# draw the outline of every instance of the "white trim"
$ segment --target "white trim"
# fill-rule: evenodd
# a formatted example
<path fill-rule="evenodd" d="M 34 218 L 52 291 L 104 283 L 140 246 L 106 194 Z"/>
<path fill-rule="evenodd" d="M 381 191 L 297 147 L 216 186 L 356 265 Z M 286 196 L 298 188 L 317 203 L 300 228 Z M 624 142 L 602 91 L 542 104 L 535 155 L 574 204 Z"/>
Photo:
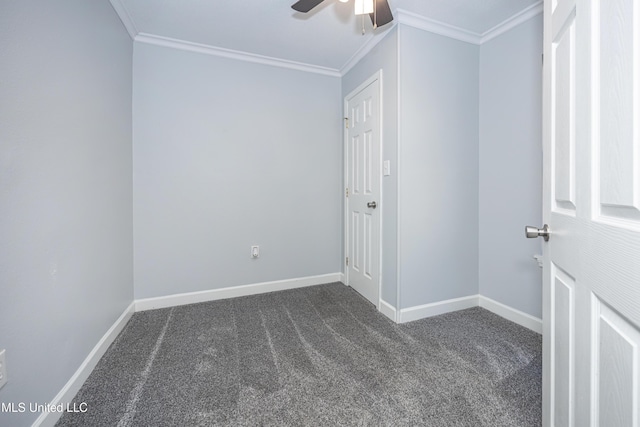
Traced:
<path fill-rule="evenodd" d="M 333 77 L 341 77 L 339 70 L 331 68 L 282 59 L 245 52 L 197 43 L 176 39 L 144 33 L 138 33 L 133 41 L 149 44 L 210 55 L 266 65 L 325 75 Z"/>
<path fill-rule="evenodd" d="M 479 294 L 470 296 L 452 299 L 403 309 L 400 310 L 398 318 L 398 323 L 404 323 L 425 318 L 447 313 L 461 310 L 478 306 L 479 304 Z"/>
<path fill-rule="evenodd" d="M 533 316 L 482 295 L 478 294 L 471 296 L 447 300 L 418 306 L 401 309 L 398 314 L 398 323 L 403 323 L 478 306 L 483 308 L 505 319 L 538 333 L 542 334 L 542 320 Z"/>
<path fill-rule="evenodd" d="M 487 297 L 480 295 L 479 298 L 479 306 L 488 310 L 506 319 L 518 324 L 535 332 L 542 334 L 542 320 L 523 312 Z"/>
<path fill-rule="evenodd" d="M 379 154 L 378 175 L 379 195 L 380 205 L 382 206 L 379 210 L 378 235 L 378 299 L 376 308 L 380 311 L 382 308 L 382 288 L 383 266 L 384 244 L 383 246 L 384 198 L 383 171 L 384 169 L 384 101 L 383 70 L 381 68 L 378 72 L 379 76 L 378 83 L 378 95 L 379 145 Z"/>
<path fill-rule="evenodd" d="M 215 289 L 149 298 L 135 300 L 135 312 L 142 311 L 217 300 L 265 293 L 317 285 L 328 283 L 337 282 L 341 280 L 341 273 L 327 274 L 266 282 Z"/>
<path fill-rule="evenodd" d="M 379 311 L 394 322 L 397 322 L 397 315 L 396 308 L 394 307 L 390 304 L 382 299 L 380 299 L 380 304 Z"/>
<path fill-rule="evenodd" d="M 482 44 L 504 33 L 521 24 L 543 12 L 543 1 L 541 0 L 509 18 L 482 34 L 480 42 Z"/>
<path fill-rule="evenodd" d="M 394 21 L 386 30 L 378 34 L 375 34 L 353 54 L 350 58 L 340 70 L 341 77 L 345 75 L 355 66 L 368 54 L 381 42 L 388 36 L 397 25 L 398 24 Z"/>
<path fill-rule="evenodd" d="M 339 281 L 344 284 L 346 285 L 346 282 L 345 273 L 339 273 Z"/>
<path fill-rule="evenodd" d="M 384 207 L 384 184 L 383 180 L 384 160 L 384 92 L 383 77 L 384 73 L 381 68 L 378 72 L 380 74 L 378 82 L 378 131 L 380 134 L 378 137 L 378 182 L 380 205 Z M 382 261 L 384 253 L 382 222 L 384 222 L 384 209 L 380 208 L 378 219 L 378 303 L 376 309 L 382 310 Z"/>
<path fill-rule="evenodd" d="M 51 406 L 55 406 L 72 402 L 72 401 L 99 361 L 119 334 L 124 328 L 134 312 L 135 304 L 132 302 L 98 342 L 73 375 L 51 402 Z M 54 426 L 63 413 L 55 411 L 50 412 L 44 411 L 40 415 L 32 425 L 34 427 L 47 427 Z"/>
<path fill-rule="evenodd" d="M 349 206 L 348 197 L 346 197 L 346 190 L 348 187 L 348 157 L 348 134 L 344 121 L 348 116 L 348 105 L 347 96 L 343 100 L 343 124 L 342 128 L 343 134 L 343 183 L 342 187 L 343 213 L 343 247 L 344 251 L 343 255 L 342 264 L 344 281 L 343 282 L 346 286 L 350 286 L 349 281 L 349 267 L 346 262 L 349 255 L 349 219 L 348 210 Z M 351 92 L 348 96 L 352 96 Z"/>
<path fill-rule="evenodd" d="M 481 34 L 458 27 L 428 18 L 418 14 L 402 9 L 397 9 L 396 11 L 398 22 L 407 26 L 445 36 L 457 40 L 478 45 L 481 43 Z"/>
<path fill-rule="evenodd" d="M 396 163 L 395 167 L 396 179 L 396 255 L 395 263 L 396 273 L 396 305 L 399 309 L 401 305 L 401 252 L 402 248 L 401 231 L 401 211 L 402 199 L 401 188 L 402 156 L 401 158 L 402 130 L 401 122 L 402 114 L 402 82 L 401 73 L 402 69 L 401 64 L 401 43 L 402 29 L 400 26 L 397 31 L 396 44 L 396 91 L 397 97 L 396 120 Z M 399 321 L 399 312 L 396 315 L 396 321 Z"/>
<path fill-rule="evenodd" d="M 399 23 L 418 29 L 445 36 L 454 39 L 473 44 L 480 45 L 504 33 L 521 24 L 543 12 L 543 1 L 541 0 L 536 3 L 515 14 L 483 33 L 479 33 L 431 19 L 415 13 L 402 9 L 397 9 L 396 12 Z"/>
<path fill-rule="evenodd" d="M 116 13 L 120 19 L 130 36 L 133 41 L 135 38 L 138 34 L 138 31 L 132 18 L 122 0 L 109 0 Z"/>
<path fill-rule="evenodd" d="M 337 69 L 261 55 L 182 40 L 147 33 L 139 32 L 131 16 L 122 0 L 110 0 L 111 5 L 119 17 L 130 36 L 135 41 L 183 50 L 274 66 L 336 77 L 341 77 L 345 75 L 396 27 L 398 23 L 458 40 L 478 45 L 482 44 L 506 32 L 520 24 L 543 12 L 543 4 L 542 0 L 517 13 L 483 33 L 479 33 L 425 17 L 398 7 L 395 12 L 397 19 L 381 33 L 375 34 L 351 56 L 341 68 Z"/>

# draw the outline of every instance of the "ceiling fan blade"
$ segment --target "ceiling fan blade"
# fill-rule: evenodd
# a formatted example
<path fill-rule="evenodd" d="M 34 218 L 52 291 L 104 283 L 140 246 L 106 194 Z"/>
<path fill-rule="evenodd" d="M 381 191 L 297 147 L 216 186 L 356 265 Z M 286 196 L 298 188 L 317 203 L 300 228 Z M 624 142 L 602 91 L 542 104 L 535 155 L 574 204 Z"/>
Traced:
<path fill-rule="evenodd" d="M 383 26 L 387 24 L 393 20 L 393 16 L 389 5 L 387 0 L 375 0 L 376 13 L 369 14 L 373 24 L 374 28 Z"/>
<path fill-rule="evenodd" d="M 299 12 L 306 13 L 308 12 L 317 6 L 325 0 L 300 0 L 291 6 L 294 10 L 295 10 Z"/>

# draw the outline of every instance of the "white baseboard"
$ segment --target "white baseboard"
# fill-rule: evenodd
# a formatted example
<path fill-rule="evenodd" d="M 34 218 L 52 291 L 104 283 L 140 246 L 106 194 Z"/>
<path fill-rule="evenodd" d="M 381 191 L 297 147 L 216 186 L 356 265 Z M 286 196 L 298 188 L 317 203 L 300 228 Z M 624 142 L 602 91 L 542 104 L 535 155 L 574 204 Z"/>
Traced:
<path fill-rule="evenodd" d="M 135 305 L 132 302 L 98 342 L 73 375 L 57 395 L 51 400 L 51 406 L 56 406 L 62 403 L 65 405 L 72 401 L 101 358 L 125 326 L 133 314 Z M 62 412 L 52 411 L 50 412 L 44 411 L 40 415 L 32 425 L 32 427 L 49 427 L 54 426 L 61 416 Z"/>
<path fill-rule="evenodd" d="M 425 318 L 460 310 L 475 307 L 479 305 L 478 299 L 480 295 L 471 295 L 473 296 L 462 297 L 428 304 L 402 309 L 400 310 L 397 322 L 400 323 L 404 323 Z"/>
<path fill-rule="evenodd" d="M 142 299 L 135 300 L 135 311 L 142 311 L 217 300 L 265 293 L 317 285 L 334 282 L 344 281 L 342 273 L 332 273 L 329 274 L 282 280 L 245 285 L 187 293 L 176 294 L 158 297 Z"/>
<path fill-rule="evenodd" d="M 542 320 L 487 297 L 478 294 L 476 295 L 454 299 L 418 306 L 407 308 L 400 310 L 397 316 L 397 323 L 403 323 L 473 307 L 479 306 L 488 310 L 506 319 L 538 333 L 542 334 Z M 381 303 L 381 312 L 388 316 L 382 309 Z M 395 310 L 394 308 L 389 305 L 389 309 Z"/>
<path fill-rule="evenodd" d="M 542 334 L 542 320 L 523 312 L 484 296 L 480 295 L 479 298 L 479 306 L 484 308 L 504 318 L 536 332 Z"/>
<path fill-rule="evenodd" d="M 392 305 L 381 299 L 380 298 L 379 311 L 394 322 L 396 322 L 397 316 L 396 308 L 392 306 Z"/>

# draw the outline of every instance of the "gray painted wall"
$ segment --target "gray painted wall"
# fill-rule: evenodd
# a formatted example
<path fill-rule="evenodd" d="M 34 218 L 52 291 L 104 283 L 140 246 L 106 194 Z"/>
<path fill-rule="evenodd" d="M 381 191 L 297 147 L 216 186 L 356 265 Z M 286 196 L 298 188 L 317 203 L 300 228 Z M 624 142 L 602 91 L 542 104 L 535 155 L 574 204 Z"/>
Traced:
<path fill-rule="evenodd" d="M 392 29 L 382 41 L 342 78 L 342 99 L 379 70 L 383 70 L 383 86 L 382 90 L 383 108 L 383 133 L 382 137 L 383 153 L 383 160 L 389 160 L 391 165 L 391 175 L 383 177 L 383 183 L 382 192 L 383 202 L 381 206 L 383 219 L 382 240 L 382 286 L 381 295 L 382 299 L 391 305 L 396 307 L 397 295 L 397 177 L 397 105 L 398 100 L 397 61 L 397 29 Z M 344 223 L 341 234 L 344 235 Z"/>
<path fill-rule="evenodd" d="M 132 42 L 108 1 L 58 0 L 3 1 L 0 7 L 0 247 L 0 346 L 6 350 L 9 383 L 0 390 L 0 401 L 48 403 L 60 391 L 92 349 L 132 301 L 132 171 L 131 140 Z M 0 425 L 23 426 L 31 424 L 38 415 L 27 412 L 23 414 L 0 413 Z"/>
<path fill-rule="evenodd" d="M 401 25 L 399 29 L 400 95 L 399 172 L 400 240 L 400 309 L 474 294 L 478 294 L 478 163 L 479 47 L 428 32 Z"/>
<path fill-rule="evenodd" d="M 342 152 L 339 78 L 256 64 L 135 42 L 134 47 L 134 256 L 135 298 L 144 298 L 337 272 L 341 271 L 341 238 Z M 260 245 L 260 259 L 250 259 L 250 245 Z"/>
<path fill-rule="evenodd" d="M 542 18 L 541 14 L 500 36 L 482 45 L 480 49 L 480 106 L 479 257 L 479 285 L 481 294 L 536 317 L 541 317 L 541 271 L 531 256 L 541 252 L 540 241 L 524 239 L 524 225 L 542 225 L 542 152 L 541 148 Z"/>

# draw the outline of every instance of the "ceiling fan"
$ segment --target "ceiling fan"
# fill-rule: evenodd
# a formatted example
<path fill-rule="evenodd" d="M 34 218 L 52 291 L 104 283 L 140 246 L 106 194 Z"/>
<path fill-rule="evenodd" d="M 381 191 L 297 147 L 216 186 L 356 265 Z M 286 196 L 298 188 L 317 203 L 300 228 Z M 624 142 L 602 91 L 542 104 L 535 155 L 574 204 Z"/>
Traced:
<path fill-rule="evenodd" d="M 373 25 L 374 29 L 392 22 L 393 18 L 390 7 L 387 0 L 355 0 L 355 11 L 356 15 L 360 15 L 369 14 Z M 306 13 L 310 11 L 325 0 L 300 0 L 291 6 L 293 9 L 299 12 Z M 349 0 L 339 0 L 342 2 L 346 2 Z"/>

